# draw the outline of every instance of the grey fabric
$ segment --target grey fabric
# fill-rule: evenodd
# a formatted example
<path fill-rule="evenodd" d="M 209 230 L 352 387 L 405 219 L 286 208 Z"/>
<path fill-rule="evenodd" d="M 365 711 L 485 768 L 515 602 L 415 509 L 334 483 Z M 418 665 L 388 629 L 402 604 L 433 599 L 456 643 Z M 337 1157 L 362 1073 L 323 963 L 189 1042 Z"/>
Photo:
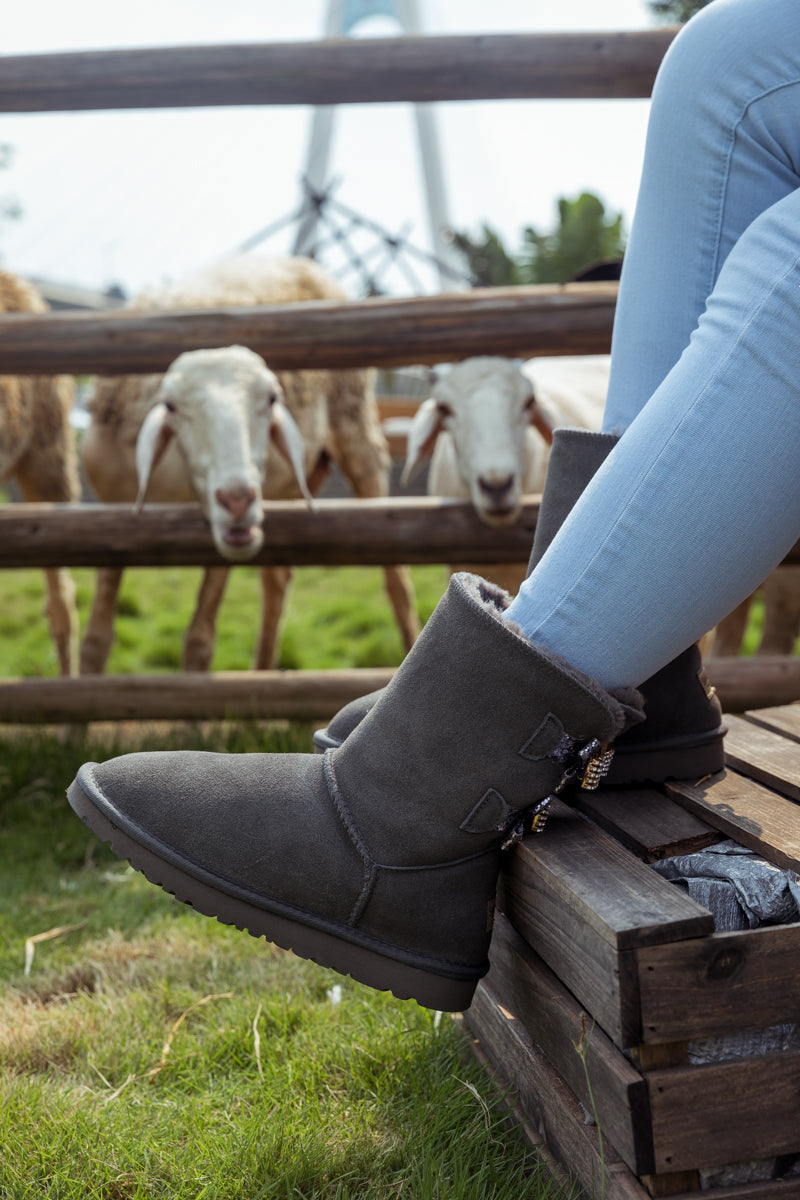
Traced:
<path fill-rule="evenodd" d="M 549 794 L 564 774 L 564 737 L 610 743 L 631 715 L 589 679 L 528 643 L 501 620 L 508 596 L 474 576 L 455 576 L 411 652 L 379 699 L 341 749 L 320 755 L 229 755 L 183 752 L 132 754 L 82 768 L 77 780 L 83 817 L 91 827 L 94 811 L 149 855 L 220 893 L 379 949 L 386 956 L 411 960 L 433 970 L 485 969 L 491 911 L 499 868 L 501 829 L 511 816 Z"/>
<path fill-rule="evenodd" d="M 701 851 L 658 861 L 652 865 L 659 874 L 675 883 L 713 914 L 717 931 L 732 931 L 797 921 L 800 917 L 800 876 L 797 872 L 779 867 L 729 838 Z M 734 1058 L 768 1054 L 800 1048 L 800 1029 L 793 1023 L 758 1030 L 747 1030 L 727 1035 L 691 1040 L 688 1044 L 689 1061 L 697 1065 L 722 1062 Z M 770 1158 L 729 1164 L 700 1172 L 702 1188 L 706 1188 L 771 1179 L 779 1173 L 779 1160 Z"/>

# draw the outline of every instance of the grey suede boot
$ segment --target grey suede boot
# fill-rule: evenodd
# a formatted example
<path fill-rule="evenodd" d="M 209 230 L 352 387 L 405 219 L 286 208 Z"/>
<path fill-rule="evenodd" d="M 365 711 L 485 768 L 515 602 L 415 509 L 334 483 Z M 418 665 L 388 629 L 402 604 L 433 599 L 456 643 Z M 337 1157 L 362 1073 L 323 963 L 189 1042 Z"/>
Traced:
<path fill-rule="evenodd" d="M 531 644 L 501 618 L 509 597 L 476 576 L 457 575 L 390 685 L 342 747 L 324 754 L 223 754 L 192 752 L 135 753 L 82 767 L 68 791 L 70 803 L 89 828 L 152 881 L 203 912 L 364 982 L 441 1010 L 463 1010 L 486 969 L 501 848 L 540 822 L 551 796 L 582 781 L 592 787 L 604 764 L 604 750 L 630 721 L 641 719 L 638 692 L 614 697 L 572 667 Z"/>
<path fill-rule="evenodd" d="M 724 767 L 723 727 L 719 701 L 704 672 L 698 647 L 693 645 L 639 687 L 645 702 L 646 723 L 634 725 L 616 741 L 614 759 L 603 783 L 608 786 L 647 781 L 659 782 L 669 778 L 700 778 L 720 770 Z M 614 435 L 575 429 L 557 429 L 555 433 L 528 569 L 529 575 L 544 554 L 582 492 L 620 438 Z M 381 691 L 374 691 L 349 703 L 336 714 L 326 729 L 316 730 L 313 740 L 318 752 L 342 743 L 375 703 Z"/>

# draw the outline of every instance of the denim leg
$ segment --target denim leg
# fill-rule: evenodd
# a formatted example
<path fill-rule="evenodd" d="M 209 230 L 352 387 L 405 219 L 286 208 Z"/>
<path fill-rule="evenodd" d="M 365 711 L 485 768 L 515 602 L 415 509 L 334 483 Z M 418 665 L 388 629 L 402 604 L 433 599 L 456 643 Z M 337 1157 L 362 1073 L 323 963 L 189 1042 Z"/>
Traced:
<path fill-rule="evenodd" d="M 697 639 L 758 586 L 800 536 L 800 31 L 796 0 L 716 0 L 683 29 L 664 61 L 654 93 L 641 191 L 620 287 L 605 428 L 626 431 L 508 611 L 526 632 L 609 687 L 640 684 Z"/>
<path fill-rule="evenodd" d="M 559 653 L 607 687 L 640 684 L 697 639 L 757 587 L 800 537 L 800 189 L 796 189 L 753 220 L 727 257 L 688 347 L 634 420 L 586 490 L 507 613 L 534 640 Z"/>
<path fill-rule="evenodd" d="M 625 260 L 615 321 L 611 375 L 604 428 L 618 432 L 626 429 L 684 351 L 730 249 L 754 218 L 800 185 L 800 38 L 797 0 L 715 0 L 683 29 L 666 55 L 654 88 L 639 198 Z"/>

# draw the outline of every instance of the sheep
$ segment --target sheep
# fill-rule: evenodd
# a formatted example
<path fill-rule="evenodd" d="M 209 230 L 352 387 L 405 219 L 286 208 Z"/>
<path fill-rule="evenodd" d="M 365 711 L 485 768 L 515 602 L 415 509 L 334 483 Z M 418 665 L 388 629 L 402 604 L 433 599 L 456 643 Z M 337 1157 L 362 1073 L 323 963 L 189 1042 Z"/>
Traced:
<path fill-rule="evenodd" d="M 403 481 L 408 482 L 424 456 L 431 453 L 428 493 L 471 501 L 482 520 L 491 525 L 511 524 L 519 514 L 523 494 L 542 492 L 554 425 L 600 429 L 610 363 L 608 355 L 531 359 L 519 368 L 509 360 L 494 358 L 469 358 L 441 376 L 411 422 Z M 800 567 L 779 567 L 760 587 L 764 602 L 764 628 L 757 655 L 791 654 L 800 631 Z M 704 656 L 727 656 L 739 654 L 753 597 L 749 598 L 700 640 Z M 514 594 L 524 578 L 527 564 L 451 565 L 451 570 L 478 570 Z"/>
<path fill-rule="evenodd" d="M 0 376 L 0 480 L 15 479 L 25 501 L 76 502 L 80 497 L 77 448 L 70 418 L 74 395 L 74 380 L 69 375 L 24 377 Z M 66 568 L 49 568 L 44 571 L 47 597 L 46 610 L 61 676 L 74 674 L 77 664 L 78 624 L 74 581 Z M 47 312 L 49 306 L 29 282 L 0 269 L 0 313 Z"/>
<path fill-rule="evenodd" d="M 599 429 L 608 378 L 608 356 L 592 356 L 585 358 L 532 360 L 520 367 L 508 359 L 485 357 L 466 359 L 435 380 L 430 397 L 421 404 L 409 427 L 407 457 L 401 482 L 408 482 L 424 455 L 432 454 L 427 487 L 429 493 L 471 501 L 482 521 L 493 526 L 510 525 L 519 515 L 524 493 L 542 493 L 554 425 Z M 489 575 L 494 582 L 515 594 L 525 576 L 527 563 L 494 565 L 450 564 L 450 571 L 467 570 Z"/>
<path fill-rule="evenodd" d="M 150 500 L 165 502 L 200 501 L 210 522 L 218 551 L 228 562 L 251 559 L 261 544 L 261 498 L 297 498 L 305 493 L 304 468 L 311 493 L 319 488 L 330 461 L 336 462 L 358 497 L 378 497 L 388 494 L 389 454 L 374 395 L 374 372 L 363 370 L 304 370 L 273 374 L 261 358 L 245 348 L 225 347 L 218 351 L 193 351 L 179 357 L 164 376 L 132 376 L 99 380 L 88 405 L 92 417 L 83 444 L 84 471 L 100 501 L 143 503 L 145 489 Z M 143 294 L 132 302 L 138 310 L 219 308 L 346 298 L 340 286 L 311 260 L 245 254 L 226 259 L 178 283 Z M 183 668 L 190 671 L 209 670 L 213 653 L 216 619 L 227 579 L 227 567 L 206 569 L 183 649 Z M 97 590 L 81 648 L 81 673 L 101 673 L 112 645 L 114 612 L 122 571 L 108 568 L 98 572 Z M 293 570 L 287 567 L 262 568 L 262 615 L 254 666 L 260 670 L 274 666 L 281 615 Z M 407 651 L 419 632 L 415 601 L 406 567 L 385 567 L 386 586 Z M 206 444 L 192 444 L 181 410 L 190 391 L 193 405 L 202 407 Z"/>

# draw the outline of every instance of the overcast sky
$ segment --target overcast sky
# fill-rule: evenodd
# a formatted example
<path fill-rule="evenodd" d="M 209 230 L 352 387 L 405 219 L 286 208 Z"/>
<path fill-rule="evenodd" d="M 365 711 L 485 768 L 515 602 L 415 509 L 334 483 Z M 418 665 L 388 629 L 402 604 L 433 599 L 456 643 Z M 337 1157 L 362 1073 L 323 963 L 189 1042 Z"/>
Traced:
<path fill-rule="evenodd" d="M 0 262 L 18 273 L 101 288 L 117 282 L 130 292 L 176 277 L 236 248 L 254 233 L 298 208 L 311 120 L 311 109 L 267 107 L 86 113 L 0 115 L 0 141 L 13 146 L 12 166 L 0 173 L 0 195 L 12 195 L 23 209 L 22 219 L 0 225 Z M 515 249 L 523 226 L 552 227 L 556 197 L 592 189 L 630 224 L 640 172 L 648 106 L 647 101 L 501 101 L 440 104 L 436 110 L 450 222 L 455 228 L 475 232 L 485 220 Z M 328 0 L 140 0 L 129 6 L 102 0 L 34 0 L 15 7 L 13 21 L 4 22 L 2 43 L 4 54 L 131 46 L 314 39 L 323 35 Z M 402 231 L 421 249 L 430 249 L 412 113 L 409 105 L 344 106 L 338 110 L 331 159 L 339 200 L 395 233 Z M 652 28 L 654 23 L 643 0 L 421 0 L 423 33 L 459 33 Z M 361 24 L 358 36 L 379 36 L 395 30 L 383 17 Z M 291 249 L 289 228 L 260 247 L 276 254 Z M 393 279 L 394 291 L 414 290 L 404 279 Z M 420 281 L 425 288 L 436 286 L 423 270 Z"/>

